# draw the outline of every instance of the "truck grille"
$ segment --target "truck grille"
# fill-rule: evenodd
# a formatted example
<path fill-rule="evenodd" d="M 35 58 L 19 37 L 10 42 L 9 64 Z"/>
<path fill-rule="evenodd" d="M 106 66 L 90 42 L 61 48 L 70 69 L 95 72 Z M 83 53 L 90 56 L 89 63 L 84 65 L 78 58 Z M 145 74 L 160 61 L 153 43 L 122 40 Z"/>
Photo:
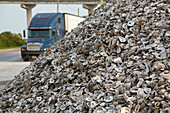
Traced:
<path fill-rule="evenodd" d="M 40 51 L 40 43 L 27 43 L 27 51 Z"/>

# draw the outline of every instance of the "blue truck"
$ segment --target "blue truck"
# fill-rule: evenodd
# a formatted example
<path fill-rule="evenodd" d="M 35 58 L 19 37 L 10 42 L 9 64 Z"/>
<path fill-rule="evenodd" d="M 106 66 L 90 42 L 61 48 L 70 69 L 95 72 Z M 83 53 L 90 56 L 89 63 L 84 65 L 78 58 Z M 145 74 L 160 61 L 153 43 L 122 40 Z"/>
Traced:
<path fill-rule="evenodd" d="M 66 13 L 37 13 L 32 19 L 28 28 L 28 33 L 26 45 L 23 45 L 21 48 L 21 56 L 24 61 L 28 61 L 30 59 L 35 59 L 41 53 L 49 50 L 51 46 L 53 46 L 55 42 L 63 38 L 66 33 L 69 32 L 79 24 L 77 23 L 79 23 L 84 20 L 84 18 L 74 15 Z M 25 38 L 25 29 L 23 33 L 24 35 Z"/>

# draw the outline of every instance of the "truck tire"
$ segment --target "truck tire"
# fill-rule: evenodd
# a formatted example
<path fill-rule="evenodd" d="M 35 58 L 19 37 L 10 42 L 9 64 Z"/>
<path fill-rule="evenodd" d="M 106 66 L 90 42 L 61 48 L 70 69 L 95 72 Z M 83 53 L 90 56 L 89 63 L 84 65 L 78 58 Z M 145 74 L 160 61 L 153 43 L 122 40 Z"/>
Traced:
<path fill-rule="evenodd" d="M 21 53 L 21 54 L 23 61 L 29 61 L 29 57 L 28 59 L 24 54 Z"/>
<path fill-rule="evenodd" d="M 23 58 L 23 61 L 29 61 L 29 59 L 27 58 Z"/>

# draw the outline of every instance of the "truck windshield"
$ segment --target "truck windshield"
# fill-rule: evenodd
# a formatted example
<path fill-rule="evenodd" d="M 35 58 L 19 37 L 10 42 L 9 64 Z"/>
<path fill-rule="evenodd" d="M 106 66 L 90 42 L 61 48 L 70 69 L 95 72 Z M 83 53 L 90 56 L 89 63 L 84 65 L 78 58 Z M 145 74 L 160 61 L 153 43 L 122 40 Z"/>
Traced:
<path fill-rule="evenodd" d="M 36 29 L 34 30 L 28 30 L 28 37 L 36 38 L 39 37 L 39 38 L 44 37 L 50 37 L 51 35 L 51 30 L 49 29 Z"/>

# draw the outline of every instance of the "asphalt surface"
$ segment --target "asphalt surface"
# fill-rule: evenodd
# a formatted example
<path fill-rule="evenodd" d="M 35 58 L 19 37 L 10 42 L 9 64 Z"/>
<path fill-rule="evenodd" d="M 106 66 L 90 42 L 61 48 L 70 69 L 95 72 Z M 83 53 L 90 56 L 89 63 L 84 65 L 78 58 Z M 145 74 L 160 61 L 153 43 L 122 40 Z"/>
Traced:
<path fill-rule="evenodd" d="M 6 50 L 0 50 L 0 62 L 23 62 L 23 61 L 20 54 L 20 49 L 8 49 Z"/>
<path fill-rule="evenodd" d="M 20 49 L 15 49 L 1 50 L 0 48 L 0 90 L 2 90 L 7 84 L 8 83 L 13 79 L 14 79 L 14 77 L 18 75 L 22 70 L 30 65 L 30 62 L 24 62 L 21 57 L 20 53 Z"/>

